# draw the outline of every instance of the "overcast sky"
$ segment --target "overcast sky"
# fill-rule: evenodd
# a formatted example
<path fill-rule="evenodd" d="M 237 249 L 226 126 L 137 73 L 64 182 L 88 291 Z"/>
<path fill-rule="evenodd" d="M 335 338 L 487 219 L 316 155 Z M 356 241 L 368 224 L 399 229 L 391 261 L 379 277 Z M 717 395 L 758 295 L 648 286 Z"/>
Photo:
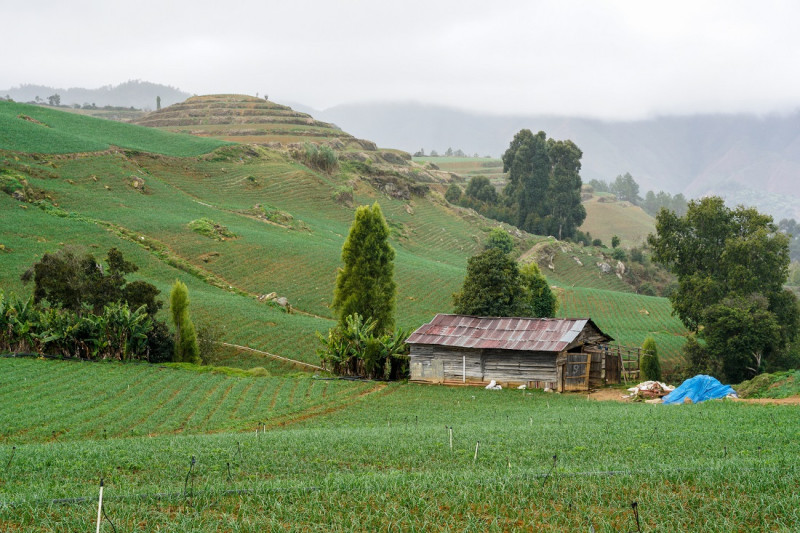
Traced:
<path fill-rule="evenodd" d="M 135 2 L 2 0 L 3 36 L 0 46 L 0 89 L 31 83 L 63 88 L 112 86 L 131 79 L 167 84 L 195 94 L 228 93 L 269 94 L 271 100 L 302 103 L 320 110 L 348 102 L 410 100 L 494 113 L 533 114 L 546 113 L 624 119 L 699 112 L 788 112 L 800 108 L 800 1 L 675 0 L 509 1 L 262 0 L 258 2 L 187 0 L 139 0 Z"/>

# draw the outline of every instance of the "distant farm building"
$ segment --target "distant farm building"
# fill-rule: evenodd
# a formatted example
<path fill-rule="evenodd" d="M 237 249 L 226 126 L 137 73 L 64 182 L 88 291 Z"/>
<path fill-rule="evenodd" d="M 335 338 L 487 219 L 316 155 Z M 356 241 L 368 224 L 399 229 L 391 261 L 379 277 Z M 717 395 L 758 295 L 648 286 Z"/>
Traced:
<path fill-rule="evenodd" d="M 493 380 L 507 386 L 525 385 L 530 388 L 549 388 L 553 390 L 585 390 L 607 383 L 618 383 L 620 379 L 620 357 L 609 350 L 607 344 L 613 339 L 598 328 L 591 319 L 578 319 L 481 317 L 446 314 L 437 314 L 432 321 L 416 330 L 406 341 L 410 346 L 410 372 L 412 381 L 453 384 L 484 384 Z"/>

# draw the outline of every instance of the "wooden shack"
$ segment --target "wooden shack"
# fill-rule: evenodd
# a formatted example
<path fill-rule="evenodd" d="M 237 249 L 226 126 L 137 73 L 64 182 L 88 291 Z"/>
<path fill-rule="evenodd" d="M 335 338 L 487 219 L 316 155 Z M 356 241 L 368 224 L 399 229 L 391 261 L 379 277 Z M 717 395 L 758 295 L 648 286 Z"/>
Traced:
<path fill-rule="evenodd" d="M 493 380 L 502 385 L 513 386 L 525 385 L 530 388 L 548 388 L 559 391 L 584 390 L 601 385 L 605 382 L 619 382 L 620 368 L 618 356 L 607 349 L 607 343 L 614 340 L 602 331 L 589 319 L 481 317 L 447 314 L 437 314 L 432 321 L 416 330 L 406 341 L 410 346 L 410 372 L 412 381 L 453 384 L 485 384 Z"/>

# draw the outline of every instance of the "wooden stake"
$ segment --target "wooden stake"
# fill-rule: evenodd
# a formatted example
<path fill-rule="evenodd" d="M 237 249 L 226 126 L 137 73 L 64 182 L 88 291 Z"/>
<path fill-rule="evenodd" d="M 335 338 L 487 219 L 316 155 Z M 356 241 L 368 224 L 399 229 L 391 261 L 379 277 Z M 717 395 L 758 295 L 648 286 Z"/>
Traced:
<path fill-rule="evenodd" d="M 474 463 L 477 459 L 479 446 L 480 441 L 477 441 L 476 444 L 475 453 L 473 461 Z"/>
<path fill-rule="evenodd" d="M 453 435 L 452 426 L 448 428 L 449 430 L 449 444 L 451 452 L 452 452 L 453 448 Z"/>
<path fill-rule="evenodd" d="M 96 533 L 100 533 L 102 514 L 103 487 L 104 483 L 102 477 L 100 481 L 99 498 L 97 518 Z"/>

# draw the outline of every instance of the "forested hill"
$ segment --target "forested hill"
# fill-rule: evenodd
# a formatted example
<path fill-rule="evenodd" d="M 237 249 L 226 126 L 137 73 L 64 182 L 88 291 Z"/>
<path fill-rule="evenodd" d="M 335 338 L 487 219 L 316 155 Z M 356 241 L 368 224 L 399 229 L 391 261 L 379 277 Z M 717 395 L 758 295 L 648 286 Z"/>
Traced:
<path fill-rule="evenodd" d="M 725 196 L 729 203 L 754 205 L 780 219 L 786 217 L 800 218 L 800 189 L 796 184 L 796 177 L 800 175 L 800 112 L 784 116 L 706 115 L 679 117 L 661 117 L 639 121 L 617 122 L 550 116 L 493 116 L 413 103 L 354 104 L 313 112 L 316 118 L 333 123 L 359 137 L 372 139 L 382 146 L 391 146 L 412 152 L 437 150 L 441 155 L 449 147 L 470 154 L 499 156 L 507 147 L 509 141 L 519 129 L 544 130 L 552 138 L 573 140 L 583 151 L 581 178 L 586 182 L 592 179 L 608 180 L 629 171 L 644 190 L 664 190 L 673 194 L 682 193 L 688 197 L 718 194 Z"/>

